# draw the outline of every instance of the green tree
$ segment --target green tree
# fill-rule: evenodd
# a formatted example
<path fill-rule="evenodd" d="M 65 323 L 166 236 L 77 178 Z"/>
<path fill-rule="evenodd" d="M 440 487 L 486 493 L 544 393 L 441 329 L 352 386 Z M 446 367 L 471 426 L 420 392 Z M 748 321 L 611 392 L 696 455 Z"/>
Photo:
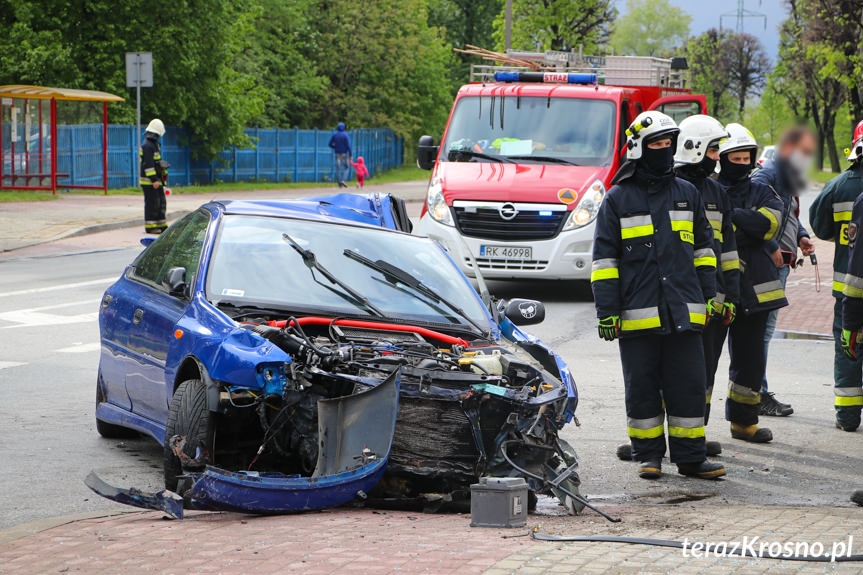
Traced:
<path fill-rule="evenodd" d="M 601 52 L 608 40 L 611 26 L 616 15 L 613 0 L 512 0 L 512 48 L 518 50 L 575 50 L 582 46 L 584 52 L 589 54 Z M 502 11 L 494 21 L 494 35 L 496 50 L 503 50 L 505 42 L 505 19 Z"/>
<path fill-rule="evenodd" d="M 443 28 L 447 44 L 457 48 L 463 48 L 468 44 L 491 49 L 493 45 L 493 22 L 500 13 L 503 5 L 503 0 L 429 0 L 429 26 Z M 468 81 L 471 63 L 482 63 L 478 57 L 462 54 L 457 54 L 459 61 L 458 69 L 452 74 L 456 87 Z"/>
<path fill-rule="evenodd" d="M 713 28 L 688 40 L 685 48 L 685 52 L 690 70 L 693 92 L 706 94 L 708 110 L 710 114 L 726 123 L 732 120 L 730 114 L 733 104 L 729 91 L 728 73 L 729 61 L 722 47 L 729 32 L 723 32 Z"/>
<path fill-rule="evenodd" d="M 743 117 L 747 98 L 760 93 L 765 84 L 767 75 L 770 69 L 770 63 L 763 46 L 759 39 L 751 34 L 730 34 L 723 40 L 722 49 L 727 63 L 728 85 L 732 93 L 736 96 L 738 104 L 738 117 Z"/>
<path fill-rule="evenodd" d="M 785 100 L 785 99 L 773 80 L 768 80 L 766 86 L 757 103 L 751 108 L 751 112 L 745 116 L 744 123 L 755 135 L 760 145 L 771 145 L 776 144 L 783 129 L 796 121 Z"/>
<path fill-rule="evenodd" d="M 627 0 L 625 13 L 618 18 L 614 25 L 611 40 L 611 46 L 616 54 L 622 55 L 663 57 L 674 55 L 678 49 L 682 47 L 689 33 L 692 16 L 680 8 L 672 5 L 668 0 Z"/>

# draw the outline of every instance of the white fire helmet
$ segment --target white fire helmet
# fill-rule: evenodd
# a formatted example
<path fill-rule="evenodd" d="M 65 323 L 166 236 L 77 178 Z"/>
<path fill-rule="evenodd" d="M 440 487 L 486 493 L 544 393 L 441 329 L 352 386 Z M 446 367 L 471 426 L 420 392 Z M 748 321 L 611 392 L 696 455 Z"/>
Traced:
<path fill-rule="evenodd" d="M 634 160 L 641 158 L 645 140 L 654 140 L 661 136 L 666 136 L 675 139 L 680 130 L 672 118 L 667 115 L 657 111 L 646 111 L 638 115 L 626 131 L 627 141 L 627 159 Z"/>
<path fill-rule="evenodd" d="M 156 133 L 160 138 L 165 134 L 165 127 L 162 121 L 158 118 L 150 121 L 146 128 L 146 132 Z"/>
<path fill-rule="evenodd" d="M 736 151 L 750 151 L 751 158 L 750 163 L 754 168 L 758 146 L 757 141 L 751 131 L 739 123 L 731 123 L 726 126 L 727 136 L 719 141 L 719 151 L 721 156 Z"/>
<path fill-rule="evenodd" d="M 708 147 L 712 144 L 717 145 L 718 140 L 728 137 L 728 133 L 723 125 L 716 118 L 699 114 L 690 116 L 682 120 L 679 125 L 680 131 L 676 153 L 674 157 L 676 165 L 687 164 L 699 164 L 705 157 Z"/>

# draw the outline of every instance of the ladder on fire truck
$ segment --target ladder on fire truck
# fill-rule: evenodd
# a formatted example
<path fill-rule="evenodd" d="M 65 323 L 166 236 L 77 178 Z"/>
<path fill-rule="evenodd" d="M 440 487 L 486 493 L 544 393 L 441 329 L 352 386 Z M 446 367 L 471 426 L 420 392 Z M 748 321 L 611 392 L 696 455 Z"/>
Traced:
<path fill-rule="evenodd" d="M 690 78 L 686 59 L 682 57 L 668 59 L 651 57 L 627 56 L 608 56 L 604 57 L 585 55 L 578 51 L 567 52 L 559 51 L 531 52 L 507 50 L 506 57 L 524 62 L 530 66 L 520 66 L 505 64 L 470 64 L 470 83 L 493 83 L 495 72 L 551 72 L 596 74 L 598 84 L 618 86 L 653 86 L 666 88 L 685 89 L 690 88 Z"/>

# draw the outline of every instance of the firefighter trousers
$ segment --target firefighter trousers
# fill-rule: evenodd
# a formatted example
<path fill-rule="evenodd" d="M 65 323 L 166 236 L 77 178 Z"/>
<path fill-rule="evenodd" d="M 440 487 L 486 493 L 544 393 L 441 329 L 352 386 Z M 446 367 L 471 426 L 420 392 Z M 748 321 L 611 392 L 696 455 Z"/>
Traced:
<path fill-rule="evenodd" d="M 706 401 L 704 421 L 706 427 L 709 421 L 710 407 L 716 373 L 718 369 L 718 365 L 723 349 L 728 331 L 728 327 L 723 325 L 719 320 L 711 320 L 702 333 L 705 360 L 706 376 Z"/>
<path fill-rule="evenodd" d="M 834 347 L 834 401 L 837 421 L 844 429 L 855 429 L 860 426 L 863 407 L 863 356 L 855 361 L 852 361 L 845 356 L 841 346 L 842 318 L 842 298 L 834 298 L 834 318 L 833 325 Z"/>
<path fill-rule="evenodd" d="M 661 459 L 667 450 L 664 429 L 667 409 L 668 446 L 672 463 L 701 463 L 706 459 L 704 431 L 705 385 L 704 351 L 700 332 L 687 331 L 668 335 L 650 334 L 619 339 L 619 343 L 624 379 L 628 430 L 632 447 L 632 458 L 636 461 L 647 461 Z"/>
<path fill-rule="evenodd" d="M 162 187 L 156 188 L 150 185 L 144 185 L 142 188 L 144 194 L 145 212 L 145 232 L 151 233 L 154 232 L 159 233 L 167 227 L 166 220 L 166 198 Z"/>
<path fill-rule="evenodd" d="M 757 424 L 760 411 L 761 391 L 765 370 L 765 348 L 763 339 L 766 329 L 769 310 L 750 314 L 738 314 L 728 331 L 730 360 L 729 379 L 726 406 L 726 419 L 732 423 L 747 426 Z"/>

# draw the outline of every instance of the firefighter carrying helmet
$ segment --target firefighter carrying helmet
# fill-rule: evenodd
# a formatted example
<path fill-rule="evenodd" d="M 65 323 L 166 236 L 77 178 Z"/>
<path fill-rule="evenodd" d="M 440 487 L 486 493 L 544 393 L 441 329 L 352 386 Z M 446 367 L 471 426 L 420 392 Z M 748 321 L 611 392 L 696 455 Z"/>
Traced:
<path fill-rule="evenodd" d="M 727 137 L 720 140 L 719 145 L 719 151 L 721 156 L 736 151 L 750 151 L 750 163 L 753 168 L 756 161 L 756 155 L 758 147 L 757 141 L 751 131 L 739 123 L 731 123 L 726 126 Z"/>
<path fill-rule="evenodd" d="M 863 157 L 863 120 L 861 120 L 855 128 L 853 136 L 853 143 L 850 151 L 846 152 L 848 161 L 853 162 L 862 157 Z"/>
<path fill-rule="evenodd" d="M 636 160 L 642 157 L 642 149 L 646 141 L 651 141 L 663 137 L 671 137 L 673 146 L 677 135 L 680 131 L 672 118 L 658 111 L 647 111 L 639 114 L 625 132 L 627 139 L 627 159 Z"/>
<path fill-rule="evenodd" d="M 150 121 L 146 128 L 146 132 L 156 133 L 160 138 L 165 134 L 165 127 L 162 121 L 158 118 Z"/>
<path fill-rule="evenodd" d="M 680 131 L 676 153 L 674 157 L 676 165 L 687 164 L 694 165 L 700 163 L 705 157 L 708 147 L 719 140 L 728 136 L 726 129 L 718 120 L 710 116 L 698 114 L 690 116 L 682 120 L 679 125 Z"/>

